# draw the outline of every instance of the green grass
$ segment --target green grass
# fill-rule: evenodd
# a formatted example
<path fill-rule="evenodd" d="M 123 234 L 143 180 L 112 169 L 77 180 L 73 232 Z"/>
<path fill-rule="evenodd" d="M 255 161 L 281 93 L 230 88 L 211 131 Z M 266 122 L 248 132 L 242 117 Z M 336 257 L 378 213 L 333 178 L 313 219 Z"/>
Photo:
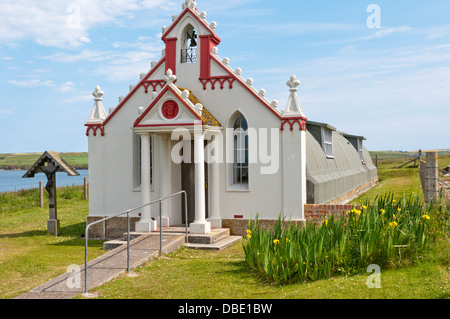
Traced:
<path fill-rule="evenodd" d="M 364 271 L 350 275 L 338 275 L 313 281 L 307 280 L 286 284 L 271 283 L 264 277 L 251 270 L 246 263 L 242 244 L 238 243 L 222 251 L 209 251 L 181 249 L 165 257 L 151 261 L 134 270 L 138 277 L 122 276 L 91 291 L 99 294 L 99 298 L 111 299 L 122 298 L 171 298 L 184 299 L 205 298 L 225 299 L 229 298 L 244 299 L 302 298 L 306 299 L 341 298 L 358 299 L 362 298 L 381 299 L 401 298 L 406 299 L 418 298 L 422 299 L 449 298 L 450 266 L 450 244 L 444 240 L 430 242 L 429 249 L 421 253 L 413 263 L 405 256 L 399 256 L 395 265 L 387 265 L 381 269 L 381 289 L 369 289 L 366 284 L 369 274 Z M 15 193 L 0 194 L 0 298 L 11 298 L 29 290 L 65 272 L 70 264 L 82 265 L 84 261 L 84 240 L 81 236 L 84 232 L 86 218 L 88 211 L 88 203 L 82 199 L 82 187 L 58 190 L 58 217 L 61 221 L 61 237 L 48 236 L 46 229 L 48 210 L 39 208 L 37 190 L 32 190 Z M 409 184 L 419 189 L 413 168 L 394 170 L 395 162 L 385 164 L 380 162 L 381 181 L 378 189 L 380 193 L 387 193 L 395 183 L 399 192 L 398 197 L 403 198 L 403 192 Z M 93 240 L 89 244 L 89 260 L 103 253 L 102 242 Z M 388 180 L 402 179 L 392 184 Z"/>
<path fill-rule="evenodd" d="M 156 298 L 179 298 L 183 299 L 202 298 L 224 299 L 229 298 L 292 298 L 319 299 L 328 298 L 337 299 L 341 298 L 350 299 L 422 299 L 449 298 L 450 260 L 450 243 L 440 236 L 439 239 L 429 242 L 426 250 L 422 250 L 412 258 L 402 253 L 403 249 L 394 250 L 395 257 L 381 269 L 381 289 L 369 289 L 366 284 L 369 274 L 363 270 L 345 275 L 334 274 L 330 277 L 316 280 L 302 280 L 288 284 L 275 283 L 250 268 L 245 259 L 245 255 L 241 242 L 221 252 L 182 249 L 167 257 L 149 262 L 136 270 L 137 277 L 131 278 L 125 275 L 96 289 L 99 297 L 107 299 L 116 298 L 133 299 Z M 395 199 L 402 200 L 404 196 L 417 195 L 419 199 L 423 198 L 417 169 L 407 167 L 400 169 L 394 169 L 405 161 L 389 159 L 379 162 L 380 183 L 375 189 L 355 200 L 355 203 L 374 200 L 378 194 L 384 194 L 395 191 Z M 440 157 L 440 166 L 450 161 L 450 155 Z"/>
<path fill-rule="evenodd" d="M 42 154 L 43 153 L 24 153 L 16 154 L 18 153 L 11 154 L 0 154 L 0 170 L 15 169 L 25 170 L 29 169 Z M 70 152 L 68 153 L 60 153 L 61 157 L 70 165 L 76 169 L 87 169 L 88 165 L 88 153 L 82 153 Z"/>
<path fill-rule="evenodd" d="M 11 298 L 29 290 L 67 271 L 67 267 L 72 264 L 82 265 L 84 261 L 84 239 L 80 236 L 84 234 L 86 217 L 88 213 L 88 202 L 82 199 L 83 193 L 83 187 L 66 187 L 58 189 L 58 219 L 60 219 L 61 233 L 59 237 L 52 236 L 47 233 L 48 203 L 46 200 L 43 209 L 38 206 L 39 197 L 37 189 L 27 190 L 11 193 L 0 193 L 0 298 Z M 90 259 L 94 258 L 104 253 L 101 241 L 90 241 L 88 254 Z"/>
<path fill-rule="evenodd" d="M 434 247 L 433 251 L 442 252 L 438 255 L 423 256 L 423 260 L 410 267 L 381 270 L 381 289 L 369 289 L 366 284 L 369 274 L 364 272 L 350 276 L 337 276 L 315 281 L 305 281 L 284 285 L 270 283 L 250 270 L 245 261 L 242 245 L 238 243 L 233 246 L 222 251 L 208 251 L 181 249 L 167 257 L 157 259 L 144 265 L 136 270 L 137 277 L 130 277 L 123 275 L 117 279 L 93 290 L 101 299 L 285 299 L 363 299 L 367 298 L 376 299 L 425 299 L 448 298 L 450 289 L 448 268 L 449 264 L 448 247 Z"/>
<path fill-rule="evenodd" d="M 387 159 L 379 161 L 378 174 L 379 181 L 377 185 L 351 202 L 353 204 L 359 204 L 367 201 L 372 201 L 379 195 L 385 195 L 386 193 L 393 192 L 396 200 L 400 200 L 404 197 L 415 196 L 422 200 L 424 199 L 423 193 L 421 185 L 418 167 L 413 167 L 413 163 L 407 165 L 401 168 L 396 168 L 407 161 L 408 159 L 401 158 L 399 159 Z M 450 165 L 450 155 L 438 155 L 438 166 L 442 169 Z M 450 179 L 444 177 L 440 177 L 444 180 L 450 180 Z"/>

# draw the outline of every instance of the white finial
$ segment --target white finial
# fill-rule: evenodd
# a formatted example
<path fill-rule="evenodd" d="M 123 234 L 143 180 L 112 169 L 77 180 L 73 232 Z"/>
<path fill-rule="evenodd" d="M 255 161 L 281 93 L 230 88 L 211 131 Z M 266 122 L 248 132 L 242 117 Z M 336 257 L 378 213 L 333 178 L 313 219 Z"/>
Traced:
<path fill-rule="evenodd" d="M 118 100 L 119 98 L 119 103 L 121 103 L 124 99 L 126 97 L 122 96 L 119 96 Z"/>
<path fill-rule="evenodd" d="M 300 82 L 296 77 L 295 75 L 292 75 L 288 81 L 286 83 L 288 87 L 289 85 L 290 96 L 289 96 L 285 112 L 283 112 L 283 116 L 288 116 L 292 115 L 297 116 L 304 116 L 304 115 L 297 93 L 297 88 L 300 84 Z"/>
<path fill-rule="evenodd" d="M 225 65 L 229 65 L 230 59 L 227 57 L 226 56 L 223 60 L 223 62 Z"/>
<path fill-rule="evenodd" d="M 174 14 L 176 15 L 172 15 L 172 22 L 174 22 L 178 17 L 178 15 Z"/>
<path fill-rule="evenodd" d="M 130 92 L 136 87 L 134 86 L 136 85 L 132 84 L 130 85 L 129 86 L 129 90 Z"/>
<path fill-rule="evenodd" d="M 144 112 L 145 108 L 141 106 L 141 107 L 138 108 L 138 114 L 140 115 Z"/>
<path fill-rule="evenodd" d="M 218 48 L 217 47 L 213 47 L 211 50 L 211 53 L 217 55 L 218 53 Z"/>
<path fill-rule="evenodd" d="M 110 107 L 108 110 L 110 115 L 113 111 L 114 113 L 115 108 L 116 107 Z"/>
<path fill-rule="evenodd" d="M 237 69 L 236 67 L 235 74 L 240 75 L 241 75 L 242 71 L 242 69 L 238 67 Z"/>
<path fill-rule="evenodd" d="M 174 75 L 172 70 L 170 69 L 168 69 L 166 73 L 166 77 L 165 75 L 163 78 L 168 84 L 172 83 L 177 79 L 176 75 Z"/>
<path fill-rule="evenodd" d="M 162 29 L 162 34 L 163 34 L 167 31 L 167 27 L 165 26 L 163 26 Z"/>
<path fill-rule="evenodd" d="M 94 105 L 91 112 L 90 116 L 87 122 L 88 124 L 101 123 L 105 120 L 107 116 L 102 103 L 102 97 L 105 93 L 101 90 L 100 86 L 97 85 L 94 92 L 92 94 L 94 97 Z"/>
<path fill-rule="evenodd" d="M 196 9 L 196 5 L 195 1 L 191 0 L 189 0 L 187 1 L 187 5 L 190 9 L 194 10 Z"/>
<path fill-rule="evenodd" d="M 157 91 L 152 91 L 151 95 L 152 99 L 155 99 L 157 97 L 158 93 Z"/>
<path fill-rule="evenodd" d="M 102 101 L 102 97 L 104 94 L 105 93 L 101 90 L 100 86 L 97 85 L 94 92 L 92 94 L 94 97 L 94 101 Z"/>
<path fill-rule="evenodd" d="M 297 76 L 293 75 L 290 78 L 290 80 L 286 82 L 287 86 L 291 87 L 290 88 L 290 90 L 295 89 L 296 91 L 296 87 L 300 85 L 302 83 L 295 77 Z"/>
<path fill-rule="evenodd" d="M 155 67 L 155 66 L 157 62 L 155 61 L 151 61 L 151 68 Z"/>
<path fill-rule="evenodd" d="M 187 90 L 184 90 L 182 93 L 182 97 L 186 99 L 188 99 L 190 94 L 191 93 Z"/>
<path fill-rule="evenodd" d="M 246 81 L 247 85 L 252 86 L 253 84 L 253 79 L 252 78 L 248 78 Z"/>
<path fill-rule="evenodd" d="M 203 110 L 203 105 L 199 103 L 198 102 L 195 106 L 195 108 L 197 111 L 197 112 L 201 114 Z"/>
<path fill-rule="evenodd" d="M 146 73 L 142 72 L 144 73 L 140 73 L 140 79 L 142 80 L 146 75 Z"/>
<path fill-rule="evenodd" d="M 215 32 L 217 27 L 217 22 L 213 21 L 214 22 L 211 22 L 210 26 L 211 30 Z"/>
<path fill-rule="evenodd" d="M 208 14 L 204 11 L 203 10 L 200 14 L 200 16 L 202 19 L 206 19 L 207 15 Z"/>
<path fill-rule="evenodd" d="M 265 89 L 261 89 L 259 92 L 259 96 L 264 97 L 266 93 Z"/>
<path fill-rule="evenodd" d="M 166 56 L 165 55 L 166 50 L 164 49 L 162 49 L 161 52 L 162 57 Z"/>
<path fill-rule="evenodd" d="M 274 100 L 271 102 L 271 106 L 274 108 L 277 108 L 278 107 L 278 103 L 280 103 L 276 100 Z"/>

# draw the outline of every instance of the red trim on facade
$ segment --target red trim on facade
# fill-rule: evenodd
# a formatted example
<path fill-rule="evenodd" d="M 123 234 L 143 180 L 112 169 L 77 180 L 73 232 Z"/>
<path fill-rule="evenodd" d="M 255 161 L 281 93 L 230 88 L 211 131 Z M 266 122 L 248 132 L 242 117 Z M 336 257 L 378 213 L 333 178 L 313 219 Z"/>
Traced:
<path fill-rule="evenodd" d="M 97 130 L 99 130 L 100 128 L 101 136 L 103 136 L 105 135 L 104 128 L 104 124 L 85 124 L 86 128 L 87 126 L 86 132 L 86 136 L 89 136 L 89 132 L 92 130 L 94 134 L 92 135 L 96 136 L 97 134 Z"/>
<path fill-rule="evenodd" d="M 148 88 L 151 86 L 153 89 L 153 91 L 156 91 L 158 86 L 162 87 L 161 88 L 161 89 L 165 86 L 166 82 L 163 80 L 147 80 L 149 81 L 145 81 L 141 84 L 143 85 L 145 89 L 145 93 L 148 93 Z"/>
<path fill-rule="evenodd" d="M 140 127 L 138 126 L 143 126 L 139 124 L 143 119 L 150 111 L 166 92 L 169 91 L 190 111 L 198 120 L 202 121 L 201 117 L 193 110 L 192 110 L 190 106 L 186 104 L 184 100 L 175 92 L 173 90 L 169 85 L 166 85 L 166 86 L 155 99 L 143 113 L 134 123 L 134 127 Z M 172 124 L 172 127 L 174 125 L 184 125 L 182 124 Z M 169 123 L 166 125 L 170 126 L 171 124 Z"/>
<path fill-rule="evenodd" d="M 217 46 L 220 42 L 220 40 L 219 40 L 212 35 L 201 35 L 200 38 L 201 45 L 200 46 L 200 59 L 201 57 L 200 66 L 200 78 L 204 78 L 204 79 L 212 77 L 211 76 L 211 52 L 212 48 Z"/>
<path fill-rule="evenodd" d="M 195 19 L 203 25 L 206 29 L 210 31 L 212 36 L 218 41 L 218 43 L 221 41 L 219 37 L 211 30 L 209 26 L 208 26 L 201 20 L 197 14 L 192 11 L 188 6 L 178 17 L 166 31 L 162 36 L 161 40 L 162 39 L 164 41 L 166 37 L 171 31 L 178 23 L 184 16 L 187 12 L 190 12 Z"/>
<path fill-rule="evenodd" d="M 236 80 L 242 84 L 244 88 L 257 98 L 263 105 L 267 108 L 276 116 L 280 119 L 283 117 L 279 114 L 274 110 L 273 110 L 271 106 L 267 104 L 267 102 L 262 99 L 258 94 L 249 88 L 248 87 L 246 83 L 245 83 L 238 77 L 233 73 L 223 66 L 221 62 L 218 59 L 211 55 L 211 59 L 212 59 L 218 63 L 222 68 L 224 70 L 229 74 Z"/>
<path fill-rule="evenodd" d="M 176 59 L 177 55 L 176 48 L 177 38 L 168 38 L 164 40 L 166 46 L 165 53 L 166 58 L 165 71 L 167 72 L 168 69 L 171 69 L 173 72 L 173 74 L 176 74 L 176 64 L 177 60 Z"/>
<path fill-rule="evenodd" d="M 234 218 L 237 219 L 242 219 L 243 217 L 243 215 L 234 215 Z"/>
<path fill-rule="evenodd" d="M 294 124 L 298 122 L 300 131 L 306 131 L 306 121 L 307 119 L 303 117 L 299 117 L 301 118 L 296 118 L 284 119 L 281 124 L 280 130 L 283 131 L 284 131 L 284 126 L 287 122 L 290 126 L 290 131 L 292 132 L 294 128 Z"/>
<path fill-rule="evenodd" d="M 102 125 L 106 125 L 110 120 L 120 109 L 128 100 L 139 88 L 144 82 L 147 82 L 147 80 L 161 65 L 165 60 L 165 57 L 163 57 L 151 70 L 136 86 L 125 98 L 114 110 L 105 120 Z"/>
<path fill-rule="evenodd" d="M 207 83 L 211 83 L 211 89 L 214 90 L 215 88 L 216 83 L 219 82 L 220 84 L 220 89 L 223 89 L 224 87 L 224 83 L 227 82 L 228 82 L 230 90 L 231 89 L 233 88 L 233 83 L 235 80 L 235 78 L 230 76 L 212 76 L 214 77 L 203 78 L 199 78 L 203 85 L 203 89 L 206 90 L 206 85 Z"/>
<path fill-rule="evenodd" d="M 185 126 L 193 126 L 196 124 L 194 123 L 166 123 L 164 124 L 141 124 L 134 126 L 137 127 L 168 127 Z"/>

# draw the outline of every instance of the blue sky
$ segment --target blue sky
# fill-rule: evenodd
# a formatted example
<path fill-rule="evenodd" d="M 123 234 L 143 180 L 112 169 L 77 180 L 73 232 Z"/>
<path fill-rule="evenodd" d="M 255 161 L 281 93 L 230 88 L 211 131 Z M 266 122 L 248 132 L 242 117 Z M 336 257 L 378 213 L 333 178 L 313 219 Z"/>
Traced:
<path fill-rule="evenodd" d="M 313 121 L 326 122 L 346 133 L 366 136 L 365 146 L 370 150 L 425 150 L 450 148 L 450 36 L 450 1 L 375 1 L 335 1 L 329 0 L 307 1 L 231 0 L 227 1 L 197 0 L 198 10 L 207 12 L 207 20 L 218 22 L 217 33 L 222 40 L 218 56 L 230 58 L 230 67 L 242 69 L 243 78 L 252 77 L 256 89 L 265 89 L 268 100 L 276 99 L 283 109 L 289 94 L 286 82 L 293 73 L 300 79 L 299 95 L 305 115 Z M 93 104 L 92 91 L 99 84 L 105 93 L 103 102 L 106 110 L 117 105 L 119 96 L 127 94 L 129 85 L 139 83 L 139 74 L 149 70 L 151 61 L 160 59 L 163 44 L 160 39 L 162 26 L 170 26 L 172 14 L 180 14 L 183 0 L 101 0 L 97 1 L 75 0 L 3 0 L 0 16 L 0 153 L 55 151 L 59 152 L 88 151 L 84 124 L 88 118 Z M 374 12 L 366 12 L 370 4 L 376 4 L 380 10 L 380 27 L 370 28 L 367 21 Z"/>

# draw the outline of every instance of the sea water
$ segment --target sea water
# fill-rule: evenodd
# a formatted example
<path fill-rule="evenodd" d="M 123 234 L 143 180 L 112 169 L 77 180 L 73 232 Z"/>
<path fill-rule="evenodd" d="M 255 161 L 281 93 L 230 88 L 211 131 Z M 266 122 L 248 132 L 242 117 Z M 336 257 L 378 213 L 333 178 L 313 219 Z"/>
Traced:
<path fill-rule="evenodd" d="M 43 181 L 43 186 L 45 187 L 47 180 L 46 176 L 42 173 L 36 174 L 34 178 L 21 178 L 27 172 L 24 170 L 6 170 L 4 171 L 0 171 L 0 192 L 9 192 L 23 189 L 38 188 L 39 186 L 39 181 Z M 56 183 L 57 187 L 79 185 L 83 185 L 84 181 L 84 177 L 88 177 L 88 170 L 77 170 L 80 175 L 76 176 L 68 176 L 67 173 L 61 172 L 56 172 Z"/>

